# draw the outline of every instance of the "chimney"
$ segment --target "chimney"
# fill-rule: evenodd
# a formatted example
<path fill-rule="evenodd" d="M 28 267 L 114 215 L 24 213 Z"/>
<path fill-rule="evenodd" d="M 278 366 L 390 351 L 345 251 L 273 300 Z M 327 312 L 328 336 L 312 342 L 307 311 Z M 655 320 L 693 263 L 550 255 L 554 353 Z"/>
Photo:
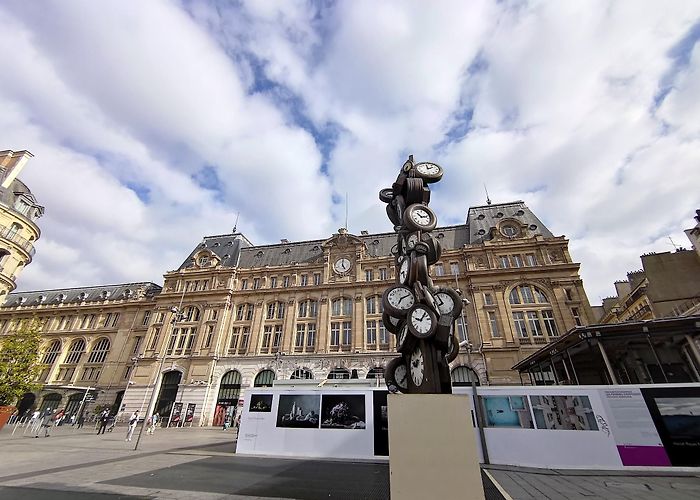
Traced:
<path fill-rule="evenodd" d="M 28 151 L 24 150 L 16 152 L 9 150 L 0 151 L 0 184 L 2 188 L 9 188 L 12 182 L 19 174 L 27 162 L 33 155 Z"/>
<path fill-rule="evenodd" d="M 285 238 L 283 238 L 282 240 L 281 238 L 281 243 L 284 244 L 288 244 L 289 242 L 289 240 Z"/>
<path fill-rule="evenodd" d="M 369 234 L 367 230 L 361 230 L 361 235 L 366 236 Z"/>

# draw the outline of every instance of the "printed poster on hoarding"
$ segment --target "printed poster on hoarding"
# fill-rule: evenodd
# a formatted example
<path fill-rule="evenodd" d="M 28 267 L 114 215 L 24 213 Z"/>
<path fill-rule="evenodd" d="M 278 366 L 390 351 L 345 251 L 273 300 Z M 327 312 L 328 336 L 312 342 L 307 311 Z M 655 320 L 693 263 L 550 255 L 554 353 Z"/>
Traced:
<path fill-rule="evenodd" d="M 183 403 L 179 402 L 174 404 L 173 409 L 171 416 L 169 426 L 179 426 L 181 421 L 181 416 L 183 405 Z"/>
<path fill-rule="evenodd" d="M 667 466 L 671 465 L 668 455 L 651 416 L 644 398 L 640 390 L 636 388 L 621 388 L 600 390 L 600 395 L 610 421 L 606 422 L 602 416 L 598 416 L 599 425 L 602 431 L 611 433 L 616 445 L 622 464 L 626 466 Z"/>
<path fill-rule="evenodd" d="M 187 424 L 192 424 L 196 405 L 195 403 L 188 403 L 184 422 Z"/>

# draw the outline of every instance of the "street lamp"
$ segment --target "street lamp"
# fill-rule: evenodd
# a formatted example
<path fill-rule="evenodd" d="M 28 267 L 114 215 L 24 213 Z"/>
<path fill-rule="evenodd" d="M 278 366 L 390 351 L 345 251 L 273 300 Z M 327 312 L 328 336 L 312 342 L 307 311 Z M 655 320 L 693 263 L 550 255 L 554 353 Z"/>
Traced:
<path fill-rule="evenodd" d="M 158 369 L 156 373 L 156 379 L 143 423 L 140 429 L 134 449 L 136 451 L 140 442 L 144 429 L 152 415 L 156 402 L 157 393 L 156 392 L 156 388 L 160 387 L 160 383 L 162 379 L 162 372 L 165 360 L 166 354 L 165 350 L 163 350 Z M 170 335 L 172 335 L 175 323 L 183 319 L 184 315 L 178 307 L 172 306 L 170 309 L 172 316 L 170 322 Z M 170 337 L 166 335 L 164 340 Z"/>

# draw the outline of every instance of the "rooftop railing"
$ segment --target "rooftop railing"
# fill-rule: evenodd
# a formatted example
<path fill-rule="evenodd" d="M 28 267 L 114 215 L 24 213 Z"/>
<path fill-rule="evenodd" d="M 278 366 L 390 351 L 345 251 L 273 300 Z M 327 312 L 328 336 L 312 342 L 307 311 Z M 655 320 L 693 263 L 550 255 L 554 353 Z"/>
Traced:
<path fill-rule="evenodd" d="M 16 230 L 14 230 L 3 225 L 0 225 L 0 237 L 11 241 L 22 248 L 28 253 L 30 257 L 33 257 L 35 253 L 35 249 L 32 242 L 19 235 Z"/>

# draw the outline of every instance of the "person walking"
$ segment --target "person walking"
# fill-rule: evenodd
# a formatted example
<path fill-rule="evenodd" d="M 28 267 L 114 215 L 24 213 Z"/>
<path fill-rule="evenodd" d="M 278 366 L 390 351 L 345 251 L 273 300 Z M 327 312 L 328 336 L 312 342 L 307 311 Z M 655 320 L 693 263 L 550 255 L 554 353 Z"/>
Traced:
<path fill-rule="evenodd" d="M 77 429 L 79 429 L 83 427 L 85 421 L 85 417 L 84 414 L 81 413 L 78 418 L 78 422 Z"/>
<path fill-rule="evenodd" d="M 109 418 L 109 414 L 108 410 L 104 410 L 101 414 L 99 418 L 99 427 L 97 433 L 97 435 L 102 434 L 104 434 L 108 423 Z"/>
<path fill-rule="evenodd" d="M 131 441 L 134 431 L 138 423 L 138 410 L 137 410 L 130 416 L 129 423 L 129 424 L 125 441 Z"/>
<path fill-rule="evenodd" d="M 40 422 L 40 426 L 36 430 L 35 438 L 39 437 L 40 428 L 44 428 L 44 437 L 49 437 L 50 435 L 49 430 L 52 424 L 52 420 L 53 414 L 51 408 L 47 408 L 41 417 Z"/>
<path fill-rule="evenodd" d="M 153 435 L 155 431 L 155 429 L 159 420 L 159 413 L 155 413 L 150 417 L 149 421 L 149 425 L 147 430 L 147 434 Z"/>

